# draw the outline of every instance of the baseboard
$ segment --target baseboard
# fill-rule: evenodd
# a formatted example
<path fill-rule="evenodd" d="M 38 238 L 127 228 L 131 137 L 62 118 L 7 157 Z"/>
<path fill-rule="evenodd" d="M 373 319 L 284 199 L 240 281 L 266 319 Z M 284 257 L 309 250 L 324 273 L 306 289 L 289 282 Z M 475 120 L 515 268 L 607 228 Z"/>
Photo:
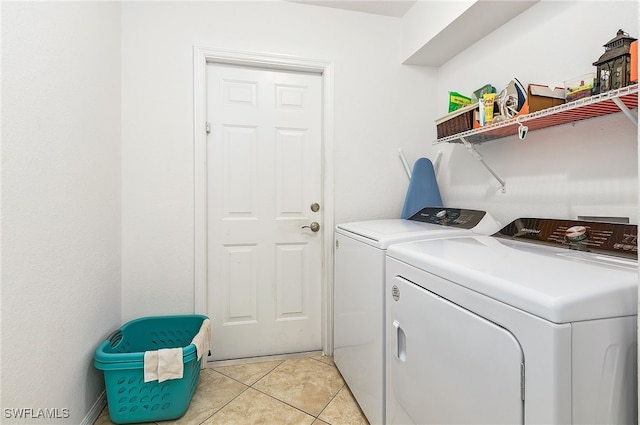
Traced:
<path fill-rule="evenodd" d="M 106 391 L 103 391 L 87 414 L 83 419 L 80 425 L 93 425 L 102 412 L 107 403 L 106 395 Z"/>
<path fill-rule="evenodd" d="M 256 357 L 226 360 L 208 361 L 204 367 L 208 368 L 237 365 L 251 363 L 270 361 L 286 360 L 289 359 L 324 355 L 322 351 L 313 351 L 309 352 L 294 353 L 278 355 Z"/>

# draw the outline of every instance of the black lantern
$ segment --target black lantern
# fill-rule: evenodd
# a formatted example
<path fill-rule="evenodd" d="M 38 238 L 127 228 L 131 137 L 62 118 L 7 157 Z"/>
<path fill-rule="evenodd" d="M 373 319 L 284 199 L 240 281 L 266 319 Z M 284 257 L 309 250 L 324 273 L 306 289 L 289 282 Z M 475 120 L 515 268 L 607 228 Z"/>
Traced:
<path fill-rule="evenodd" d="M 636 40 L 620 29 L 617 33 L 616 37 L 604 45 L 605 49 L 604 53 L 593 65 L 597 67 L 596 87 L 594 89 L 594 94 L 602 93 L 630 85 L 631 81 L 630 75 L 631 59 L 630 46 L 632 42 Z"/>

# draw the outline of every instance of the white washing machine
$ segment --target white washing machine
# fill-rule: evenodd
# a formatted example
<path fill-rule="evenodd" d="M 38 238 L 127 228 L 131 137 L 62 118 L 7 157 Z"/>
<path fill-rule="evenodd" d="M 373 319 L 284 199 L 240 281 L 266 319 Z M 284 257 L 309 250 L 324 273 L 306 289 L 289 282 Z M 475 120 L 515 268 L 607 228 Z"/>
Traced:
<path fill-rule="evenodd" d="M 492 236 L 477 236 L 405 243 L 392 246 L 387 251 L 386 294 L 386 424 L 546 424 L 637 424 L 636 344 L 637 340 L 637 225 L 526 218 L 516 220 Z"/>
<path fill-rule="evenodd" d="M 413 240 L 479 234 L 492 234 L 500 228 L 498 224 L 488 213 L 481 211 L 438 207 L 425 208 L 409 219 L 393 219 L 356 222 L 337 225 L 335 230 L 334 271 L 334 361 L 368 420 L 372 424 L 383 424 L 385 419 L 384 408 L 384 304 L 385 255 L 387 248 L 393 244 Z"/>

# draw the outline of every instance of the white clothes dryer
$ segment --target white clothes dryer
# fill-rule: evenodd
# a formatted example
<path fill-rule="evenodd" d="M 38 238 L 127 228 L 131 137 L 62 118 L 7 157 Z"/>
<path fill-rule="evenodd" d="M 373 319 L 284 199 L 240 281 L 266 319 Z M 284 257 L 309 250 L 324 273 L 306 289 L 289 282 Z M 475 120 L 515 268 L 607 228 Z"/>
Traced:
<path fill-rule="evenodd" d="M 387 251 L 386 289 L 386 424 L 493 424 L 637 424 L 636 346 L 637 342 L 637 225 L 529 218 L 514 221 L 493 236 L 476 236 L 404 243 L 392 246 Z"/>
<path fill-rule="evenodd" d="M 487 213 L 482 211 L 439 207 L 429 207 L 420 211 L 409 219 L 392 219 L 355 222 L 337 225 L 335 231 L 334 270 L 334 361 L 366 417 L 372 425 L 383 424 L 385 416 L 384 411 L 384 307 L 383 303 L 385 276 L 385 256 L 387 248 L 393 244 L 415 240 L 478 234 L 491 234 L 499 229 L 499 224 Z"/>

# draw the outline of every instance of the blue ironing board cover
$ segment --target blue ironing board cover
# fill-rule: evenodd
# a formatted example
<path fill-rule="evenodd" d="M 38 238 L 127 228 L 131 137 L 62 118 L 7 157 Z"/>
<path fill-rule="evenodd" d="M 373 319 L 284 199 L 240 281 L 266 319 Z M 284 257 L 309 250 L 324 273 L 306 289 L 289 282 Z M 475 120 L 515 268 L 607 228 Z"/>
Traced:
<path fill-rule="evenodd" d="M 426 158 L 419 158 L 415 163 L 413 169 L 402 212 L 401 218 L 406 219 L 422 209 L 429 206 L 434 207 L 442 206 L 442 202 L 432 162 Z"/>

